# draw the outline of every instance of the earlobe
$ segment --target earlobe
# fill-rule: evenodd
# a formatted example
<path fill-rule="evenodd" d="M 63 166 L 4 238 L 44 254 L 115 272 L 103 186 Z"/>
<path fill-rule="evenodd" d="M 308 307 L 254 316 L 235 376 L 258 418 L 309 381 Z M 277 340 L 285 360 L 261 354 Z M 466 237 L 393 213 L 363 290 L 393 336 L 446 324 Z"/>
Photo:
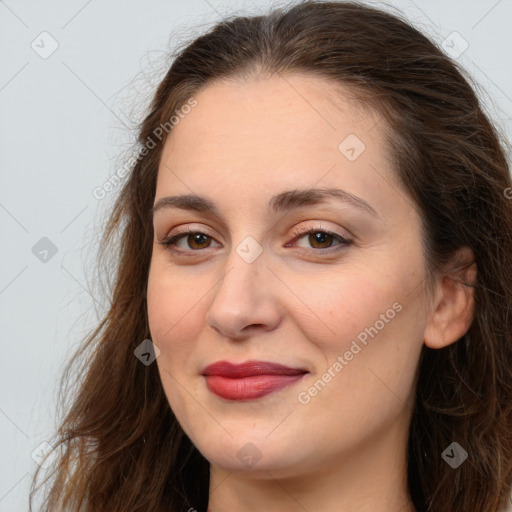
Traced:
<path fill-rule="evenodd" d="M 457 253 L 451 264 L 451 270 L 443 276 L 439 285 L 439 292 L 437 301 L 433 304 L 433 311 L 428 321 L 424 336 L 424 344 L 430 348 L 437 349 L 445 347 L 459 340 L 469 329 L 473 320 L 475 304 L 474 291 L 477 274 L 477 269 L 471 249 L 463 246 Z"/>

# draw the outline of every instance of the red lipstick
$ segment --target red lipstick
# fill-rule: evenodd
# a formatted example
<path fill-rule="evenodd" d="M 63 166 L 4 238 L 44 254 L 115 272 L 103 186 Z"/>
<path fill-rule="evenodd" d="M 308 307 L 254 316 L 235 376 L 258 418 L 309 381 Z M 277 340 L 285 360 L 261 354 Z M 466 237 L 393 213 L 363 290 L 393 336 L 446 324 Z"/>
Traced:
<path fill-rule="evenodd" d="M 205 367 L 201 374 L 205 377 L 207 387 L 212 393 L 229 400 L 250 400 L 262 397 L 290 385 L 302 378 L 308 371 L 300 368 L 293 368 L 274 363 L 262 361 L 251 361 L 241 364 L 234 364 L 224 361 L 220 361 Z"/>

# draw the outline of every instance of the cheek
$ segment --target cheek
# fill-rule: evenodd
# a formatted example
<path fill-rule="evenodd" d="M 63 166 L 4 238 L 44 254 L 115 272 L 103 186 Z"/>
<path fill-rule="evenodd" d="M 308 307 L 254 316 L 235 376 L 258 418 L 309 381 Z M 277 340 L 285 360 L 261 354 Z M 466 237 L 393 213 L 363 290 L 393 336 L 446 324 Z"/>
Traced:
<path fill-rule="evenodd" d="M 157 362 L 161 362 L 173 372 L 178 368 L 185 369 L 191 364 L 190 355 L 194 348 L 194 340 L 198 339 L 199 333 L 203 326 L 200 319 L 205 317 L 204 305 L 206 305 L 207 293 L 208 288 L 200 285 L 201 277 L 195 279 L 189 275 L 185 281 L 178 272 L 167 269 L 162 265 L 155 263 L 151 268 L 148 281 L 147 297 L 148 319 L 152 340 L 162 352 Z"/>
<path fill-rule="evenodd" d="M 405 401 L 409 398 L 422 345 L 422 336 L 425 326 L 425 313 L 422 309 L 418 294 L 411 293 L 413 275 L 390 263 L 385 274 L 381 269 L 387 267 L 352 269 L 350 274 L 321 280 L 312 285 L 312 280 L 302 279 L 299 295 L 308 299 L 308 308 L 303 308 L 301 315 L 297 309 L 293 316 L 306 340 L 316 348 L 323 362 L 315 367 L 316 373 L 307 384 L 316 384 L 315 389 L 300 389 L 309 396 L 302 396 L 305 402 L 309 397 L 317 403 L 320 415 L 333 414 L 320 406 L 326 402 L 352 404 L 354 414 L 357 410 L 363 416 L 370 410 L 377 410 L 384 404 L 391 406 L 396 400 L 395 393 Z M 322 398 L 314 398 L 322 393 Z"/>
<path fill-rule="evenodd" d="M 293 313 L 294 321 L 298 323 L 306 338 L 316 345 L 319 349 L 331 358 L 333 353 L 342 353 L 349 348 L 351 341 L 377 322 L 380 328 L 389 325 L 379 318 L 383 313 L 386 320 L 398 316 L 393 306 L 403 295 L 397 285 L 396 279 L 375 274 L 369 268 L 355 269 L 351 268 L 350 272 L 338 272 L 318 278 L 303 277 L 299 280 L 295 280 L 294 293 L 300 300 L 294 300 L 295 309 Z"/>
<path fill-rule="evenodd" d="M 197 412 L 194 408 L 195 401 L 189 397 L 199 395 L 197 369 L 194 365 L 194 351 L 203 325 L 199 319 L 204 317 L 202 309 L 205 302 L 201 302 L 205 288 L 190 286 L 190 277 L 185 281 L 176 271 L 172 272 L 163 265 L 160 269 L 156 263 L 151 267 L 148 281 L 147 298 L 148 318 L 152 341 L 161 351 L 156 361 L 163 388 L 170 406 L 178 418 L 182 427 L 189 436 L 195 431 L 193 418 L 197 418 Z M 203 290 L 202 294 L 195 290 Z"/>

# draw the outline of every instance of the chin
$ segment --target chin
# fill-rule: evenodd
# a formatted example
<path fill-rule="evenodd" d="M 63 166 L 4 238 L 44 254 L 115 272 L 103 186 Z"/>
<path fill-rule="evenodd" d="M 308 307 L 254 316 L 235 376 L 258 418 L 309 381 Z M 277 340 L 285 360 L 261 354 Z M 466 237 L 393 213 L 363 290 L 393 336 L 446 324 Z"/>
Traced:
<path fill-rule="evenodd" d="M 264 435 L 259 436 L 241 435 L 235 435 L 231 437 L 227 434 L 221 439 L 203 440 L 203 442 L 194 443 L 204 457 L 214 466 L 227 472 L 248 473 L 254 476 L 259 476 L 270 479 L 269 471 L 273 475 L 290 476 L 296 472 L 304 462 L 306 454 L 301 452 L 302 446 L 289 446 L 277 440 L 265 439 Z M 290 458 L 290 454 L 295 455 Z"/>

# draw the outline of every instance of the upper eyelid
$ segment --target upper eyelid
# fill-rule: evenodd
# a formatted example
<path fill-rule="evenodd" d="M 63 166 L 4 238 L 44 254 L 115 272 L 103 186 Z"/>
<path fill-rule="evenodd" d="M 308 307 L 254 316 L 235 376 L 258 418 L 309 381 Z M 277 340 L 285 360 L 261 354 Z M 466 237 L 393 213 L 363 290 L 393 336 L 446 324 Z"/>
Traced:
<path fill-rule="evenodd" d="M 351 234 L 347 235 L 339 233 L 337 229 L 322 225 L 324 221 L 310 221 L 313 222 L 317 222 L 318 224 L 309 225 L 301 228 L 296 228 L 292 229 L 294 238 L 301 237 L 308 233 L 308 231 L 312 230 L 320 232 L 326 232 L 348 240 L 353 238 Z M 217 241 L 217 238 L 209 233 L 209 230 L 202 227 L 191 226 L 187 223 L 186 227 L 181 230 L 177 227 L 168 231 L 162 238 L 164 240 L 179 236 L 185 236 L 189 234 L 194 234 L 199 233 L 204 234 Z M 178 229 L 178 232 L 173 233 L 174 229 Z M 295 233 L 300 230 L 298 234 Z"/>

